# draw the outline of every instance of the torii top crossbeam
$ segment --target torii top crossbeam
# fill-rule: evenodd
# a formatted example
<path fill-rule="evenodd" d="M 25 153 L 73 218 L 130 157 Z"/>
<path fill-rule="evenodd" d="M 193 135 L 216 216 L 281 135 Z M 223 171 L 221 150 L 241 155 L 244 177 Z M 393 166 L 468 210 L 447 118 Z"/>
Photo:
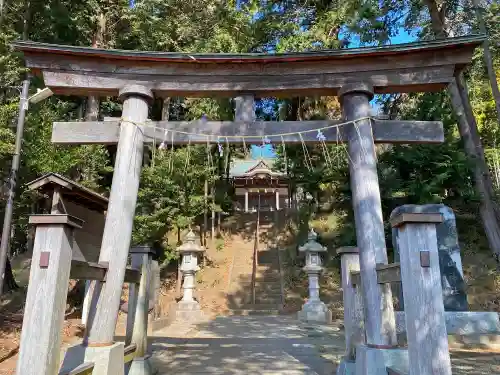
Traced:
<path fill-rule="evenodd" d="M 463 37 L 390 46 L 277 54 L 258 53 L 244 54 L 200 54 L 111 50 L 46 44 L 25 41 L 13 43 L 16 49 L 24 52 L 27 66 L 33 71 L 42 73 L 46 85 L 56 94 L 87 95 L 118 95 L 120 89 L 128 84 L 140 84 L 150 88 L 155 96 L 182 96 L 186 97 L 225 96 L 235 96 L 243 92 L 250 92 L 255 96 L 274 96 L 281 97 L 303 95 L 336 95 L 339 89 L 347 83 L 363 81 L 373 86 L 375 93 L 438 91 L 446 87 L 460 70 L 470 62 L 473 51 L 483 40 L 482 36 Z"/>

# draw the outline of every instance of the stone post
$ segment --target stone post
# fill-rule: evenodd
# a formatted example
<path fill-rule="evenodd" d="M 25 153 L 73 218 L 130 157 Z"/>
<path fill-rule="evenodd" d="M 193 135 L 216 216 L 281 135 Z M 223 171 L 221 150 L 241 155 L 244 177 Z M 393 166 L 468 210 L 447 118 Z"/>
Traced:
<path fill-rule="evenodd" d="M 365 310 L 366 344 L 378 347 L 392 347 L 397 344 L 395 320 L 391 290 L 389 284 L 378 284 L 377 279 L 376 264 L 388 264 L 385 240 L 380 193 L 377 171 L 375 148 L 370 117 L 370 101 L 373 96 L 373 88 L 367 83 L 346 84 L 339 92 L 344 119 L 348 121 L 364 118 L 352 125 L 348 125 L 348 150 L 350 158 L 349 162 L 353 208 L 355 221 L 357 244 L 359 249 L 363 299 Z"/>
<path fill-rule="evenodd" d="M 195 286 L 195 273 L 199 270 L 198 263 L 198 254 L 202 253 L 206 250 L 195 242 L 196 238 L 195 234 L 191 230 L 187 235 L 184 242 L 177 250 L 182 258 L 181 268 L 180 269 L 183 275 L 184 280 L 183 285 L 183 298 L 177 303 L 176 317 L 181 320 L 194 321 L 199 320 L 202 316 L 202 312 L 199 303 L 194 299 L 193 294 Z"/>
<path fill-rule="evenodd" d="M 326 247 L 324 247 L 317 242 L 317 235 L 312 229 L 308 236 L 308 241 L 304 245 L 299 247 L 299 251 L 305 254 L 306 264 L 303 269 L 308 275 L 309 300 L 303 305 L 301 310 L 298 314 L 298 319 L 305 321 L 312 321 L 328 323 L 331 322 L 331 313 L 326 306 L 320 299 L 319 292 L 320 288 L 319 283 L 319 276 L 323 269 L 321 261 L 320 253 L 326 252 Z"/>
<path fill-rule="evenodd" d="M 150 356 L 147 353 L 147 343 L 148 321 L 151 300 L 150 295 L 152 288 L 152 260 L 154 253 L 150 247 L 146 246 L 133 247 L 130 251 L 132 258 L 133 265 L 140 264 L 141 272 L 141 278 L 137 290 L 136 297 L 131 305 L 129 301 L 129 314 L 135 311 L 133 315 L 134 320 L 131 341 L 131 343 L 136 345 L 136 349 L 135 356 L 132 362 L 128 375 L 150 375 L 154 373 L 151 365 L 149 361 Z M 127 320 L 127 332 L 128 330 L 128 318 Z"/>
<path fill-rule="evenodd" d="M 58 215 L 35 215 L 30 217 L 30 224 L 36 225 L 36 230 L 30 274 L 20 343 L 19 358 L 17 362 L 17 375 L 49 375 L 58 373 L 60 362 L 61 331 L 63 325 L 71 266 L 73 238 L 73 229 L 82 227 L 83 222 L 75 217 L 57 214 Z"/>
<path fill-rule="evenodd" d="M 97 301 L 95 309 L 91 309 L 88 320 L 87 335 L 85 341 L 88 345 L 102 348 L 113 344 L 115 328 L 119 309 L 122 289 L 130 246 L 143 154 L 143 132 L 141 128 L 148 116 L 148 103 L 153 97 L 151 90 L 145 86 L 129 85 L 120 90 L 120 97 L 123 101 L 123 109 L 118 146 L 108 207 L 99 261 L 109 263 L 109 269 L 105 282 L 95 289 L 93 300 Z"/>
<path fill-rule="evenodd" d="M 276 209 L 277 211 L 280 210 L 280 194 L 279 190 L 276 190 Z"/>
<path fill-rule="evenodd" d="M 409 363 L 409 375 L 423 375 L 427 374 L 440 375 L 452 375 L 451 366 L 440 277 L 439 259 L 436 234 L 436 224 L 441 223 L 443 219 L 440 214 L 414 214 L 395 215 L 391 221 L 392 227 L 397 229 L 396 239 L 400 250 L 400 257 L 401 277 L 405 302 L 405 318 L 408 343 Z"/>

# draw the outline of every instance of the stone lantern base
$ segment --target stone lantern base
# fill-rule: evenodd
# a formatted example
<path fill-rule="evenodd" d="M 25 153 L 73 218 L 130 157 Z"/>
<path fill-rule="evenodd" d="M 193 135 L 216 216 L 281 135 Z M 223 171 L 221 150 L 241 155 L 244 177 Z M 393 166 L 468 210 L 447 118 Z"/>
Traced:
<path fill-rule="evenodd" d="M 184 301 L 180 300 L 175 306 L 175 316 L 177 320 L 180 320 L 194 323 L 203 320 L 204 316 L 199 303 L 196 301 Z"/>
<path fill-rule="evenodd" d="M 298 319 L 302 321 L 311 322 L 327 323 L 331 323 L 332 319 L 332 313 L 322 301 L 318 300 L 312 300 L 314 301 L 309 301 L 303 305 L 302 309 L 298 313 Z"/>

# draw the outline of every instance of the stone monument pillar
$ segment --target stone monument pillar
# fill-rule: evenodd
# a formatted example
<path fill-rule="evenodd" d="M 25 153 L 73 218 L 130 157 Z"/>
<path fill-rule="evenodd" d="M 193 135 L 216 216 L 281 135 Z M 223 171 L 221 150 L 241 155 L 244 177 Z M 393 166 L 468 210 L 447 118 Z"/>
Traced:
<path fill-rule="evenodd" d="M 453 210 L 449 207 L 443 204 L 427 204 L 425 205 L 405 205 L 395 208 L 391 214 L 391 218 L 403 213 L 434 213 L 443 215 L 443 222 L 436 225 L 437 242 L 441 277 L 441 282 L 443 293 L 443 300 L 445 311 L 467 311 L 468 307 L 467 296 L 465 292 L 465 284 L 463 276 L 462 264 L 455 217 Z M 395 258 L 398 262 L 400 253 L 396 239 L 397 230 L 393 228 L 392 233 Z M 400 301 L 399 306 L 400 310 L 404 310 L 404 303 L 401 290 L 394 293 L 399 296 Z"/>
<path fill-rule="evenodd" d="M 195 321 L 200 319 L 203 315 L 199 304 L 194 298 L 193 293 L 195 286 L 195 273 L 199 270 L 198 261 L 198 254 L 202 253 L 206 250 L 202 246 L 198 245 L 195 240 L 196 238 L 195 234 L 190 230 L 185 239 L 185 241 L 177 250 L 182 257 L 182 261 L 180 269 L 183 275 L 183 298 L 177 303 L 176 310 L 176 318 L 189 321 Z"/>
<path fill-rule="evenodd" d="M 303 305 L 302 309 L 298 314 L 299 320 L 308 321 L 313 321 L 327 323 L 331 322 L 331 313 L 325 304 L 320 300 L 319 293 L 319 276 L 323 269 L 321 262 L 320 252 L 326 252 L 326 248 L 317 242 L 317 235 L 312 229 L 308 236 L 308 240 L 305 245 L 299 247 L 299 251 L 305 253 L 306 263 L 305 267 L 302 269 L 308 274 L 309 292 L 309 300 Z"/>

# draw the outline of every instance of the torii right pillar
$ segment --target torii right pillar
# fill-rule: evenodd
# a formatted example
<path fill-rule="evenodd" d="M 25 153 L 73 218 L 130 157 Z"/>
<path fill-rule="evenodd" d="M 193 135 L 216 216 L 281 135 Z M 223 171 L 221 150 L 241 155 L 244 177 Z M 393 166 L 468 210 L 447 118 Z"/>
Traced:
<path fill-rule="evenodd" d="M 382 350 L 395 348 L 397 344 L 395 317 L 392 298 L 392 293 L 389 284 L 378 284 L 377 279 L 376 265 L 380 263 L 384 264 L 388 263 L 384 231 L 380 193 L 376 161 L 376 153 L 370 117 L 370 101 L 373 97 L 373 89 L 370 84 L 360 83 L 344 85 L 339 93 L 344 119 L 348 121 L 366 118 L 348 126 L 348 151 L 350 159 L 350 177 L 357 243 L 359 250 L 362 291 L 365 313 L 366 344 L 357 349 L 357 356 L 365 354 L 369 357 L 376 356 L 380 357 L 380 361 L 376 360 L 384 370 Z M 378 374 L 373 367 L 365 374 Z"/>

